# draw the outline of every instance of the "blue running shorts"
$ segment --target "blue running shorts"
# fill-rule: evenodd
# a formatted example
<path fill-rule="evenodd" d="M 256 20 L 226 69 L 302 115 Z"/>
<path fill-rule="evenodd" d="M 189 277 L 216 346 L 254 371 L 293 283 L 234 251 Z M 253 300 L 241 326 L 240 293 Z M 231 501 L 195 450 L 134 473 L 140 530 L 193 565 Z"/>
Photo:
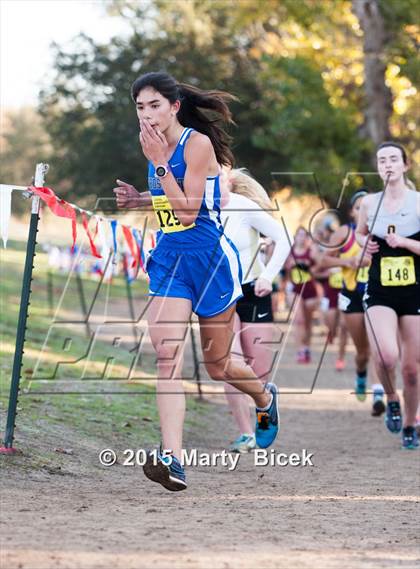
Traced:
<path fill-rule="evenodd" d="M 146 263 L 146 269 L 150 279 L 149 290 L 149 296 L 184 298 L 191 300 L 193 310 L 199 317 L 208 318 L 222 313 L 243 296 L 241 287 L 242 273 L 238 251 L 231 241 L 223 234 L 220 239 L 212 244 L 202 248 L 195 248 L 190 245 L 174 245 L 169 248 L 158 245 L 152 252 Z"/>

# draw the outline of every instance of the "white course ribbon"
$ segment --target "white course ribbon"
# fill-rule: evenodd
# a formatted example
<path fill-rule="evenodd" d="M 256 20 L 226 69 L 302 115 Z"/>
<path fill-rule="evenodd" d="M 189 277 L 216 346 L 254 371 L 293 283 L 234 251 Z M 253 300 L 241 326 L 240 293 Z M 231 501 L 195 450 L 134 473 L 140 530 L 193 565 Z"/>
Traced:
<path fill-rule="evenodd" d="M 102 258 L 102 268 L 104 271 L 110 254 L 112 249 L 112 239 L 111 230 L 107 230 L 106 228 L 108 224 L 106 220 L 95 215 L 98 223 L 98 237 L 100 245 Z M 112 276 L 113 268 L 112 259 L 108 264 L 108 266 L 104 278 L 108 279 Z"/>
<path fill-rule="evenodd" d="M 9 187 L 2 186 L 0 189 L 0 232 L 3 243 L 4 248 L 6 248 L 8 238 L 9 226 L 9 222 L 11 215 L 11 197 L 13 189 Z"/>

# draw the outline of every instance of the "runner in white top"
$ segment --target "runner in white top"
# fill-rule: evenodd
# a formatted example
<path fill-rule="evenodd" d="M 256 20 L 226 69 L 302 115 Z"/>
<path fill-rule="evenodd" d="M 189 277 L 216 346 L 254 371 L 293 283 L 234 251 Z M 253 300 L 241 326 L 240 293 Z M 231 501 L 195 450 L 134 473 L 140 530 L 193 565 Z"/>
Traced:
<path fill-rule="evenodd" d="M 263 187 L 243 169 L 234 169 L 221 176 L 221 220 L 226 235 L 234 244 L 238 250 L 242 269 L 242 289 L 244 297 L 237 302 L 234 329 L 236 333 L 232 352 L 243 356 L 255 373 L 263 382 L 267 382 L 274 362 L 272 344 L 274 336 L 273 317 L 271 303 L 272 282 L 282 267 L 290 251 L 291 246 L 283 224 L 275 220 L 271 213 L 273 205 Z M 229 405 L 238 427 L 240 434 L 229 449 L 235 452 L 248 452 L 256 446 L 251 420 L 249 398 L 225 382 L 225 391 Z M 263 264 L 259 251 L 261 247 L 260 234 L 272 239 L 274 243 L 273 253 L 267 265 Z"/>
<path fill-rule="evenodd" d="M 415 426 L 419 400 L 418 368 L 420 349 L 420 194 L 412 190 L 406 176 L 410 165 L 405 149 L 399 144 L 391 141 L 380 144 L 376 154 L 378 172 L 384 183 L 384 191 L 364 196 L 361 204 L 355 236 L 364 253 L 372 256 L 366 288 L 363 297 L 370 345 L 378 376 L 387 394 L 386 425 L 390 432 L 396 434 L 402 431 L 401 448 L 413 450 L 420 448 Z M 403 416 L 396 384 L 397 364 L 400 363 L 403 382 L 404 416 Z"/>

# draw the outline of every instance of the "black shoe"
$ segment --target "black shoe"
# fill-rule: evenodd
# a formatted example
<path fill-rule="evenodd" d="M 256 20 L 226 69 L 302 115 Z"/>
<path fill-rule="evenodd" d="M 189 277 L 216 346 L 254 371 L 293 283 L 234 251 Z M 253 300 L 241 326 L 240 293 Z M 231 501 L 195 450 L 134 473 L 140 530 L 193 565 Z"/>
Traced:
<path fill-rule="evenodd" d="M 372 408 L 371 415 L 376 417 L 380 416 L 385 412 L 386 408 L 384 403 L 380 398 L 373 403 Z"/>
<path fill-rule="evenodd" d="M 160 484 L 170 491 L 180 491 L 187 488 L 185 473 L 183 468 L 177 458 L 171 455 L 163 456 L 159 453 L 152 452 L 148 451 L 146 461 L 143 467 L 144 474 L 151 480 Z"/>

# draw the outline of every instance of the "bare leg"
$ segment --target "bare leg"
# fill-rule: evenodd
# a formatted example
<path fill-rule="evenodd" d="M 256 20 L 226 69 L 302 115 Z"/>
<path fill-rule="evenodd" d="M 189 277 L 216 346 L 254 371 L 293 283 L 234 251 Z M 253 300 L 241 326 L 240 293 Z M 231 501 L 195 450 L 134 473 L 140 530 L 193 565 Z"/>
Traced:
<path fill-rule="evenodd" d="M 339 346 L 338 357 L 340 360 L 344 360 L 345 356 L 347 342 L 348 336 L 348 331 L 342 313 L 337 309 L 338 318 L 339 324 Z"/>
<path fill-rule="evenodd" d="M 305 301 L 301 298 L 298 298 L 297 301 L 298 304 L 296 308 L 295 317 L 293 321 L 294 330 L 295 334 L 295 339 L 297 351 L 302 350 L 305 346 L 305 324 L 304 305 Z"/>
<path fill-rule="evenodd" d="M 369 358 L 369 341 L 366 329 L 364 314 L 362 313 L 354 313 L 346 314 L 345 312 L 344 317 L 346 325 L 355 346 L 356 351 L 355 360 L 356 372 L 359 374 L 365 372 L 367 369 Z"/>
<path fill-rule="evenodd" d="M 265 383 L 267 382 L 274 362 L 273 353 L 270 348 L 269 344 L 273 342 L 274 327 L 272 323 L 242 323 L 241 327 L 240 336 L 241 344 L 245 359 L 255 373 L 257 377 Z M 253 428 L 250 413 L 248 396 L 244 395 L 233 395 L 231 409 L 236 419 L 235 409 L 241 416 L 241 425 L 237 424 L 241 429 L 241 433 L 253 433 Z M 231 385 L 228 389 L 234 389 Z"/>
<path fill-rule="evenodd" d="M 312 333 L 313 316 L 315 309 L 317 309 L 319 302 L 318 298 L 312 298 L 304 301 L 304 308 L 303 312 L 304 316 L 304 347 L 310 348 Z"/>
<path fill-rule="evenodd" d="M 251 422 L 250 409 L 250 398 L 228 382 L 224 384 L 226 397 L 231 411 L 239 430 L 240 434 L 253 434 L 254 428 Z M 235 334 L 231 353 L 233 359 L 236 359 L 238 354 L 243 362 L 244 360 L 241 343 L 241 323 L 238 315 L 234 314 L 234 330 Z"/>
<path fill-rule="evenodd" d="M 275 355 L 271 347 L 274 337 L 274 327 L 273 323 L 242 323 L 241 336 L 241 342 L 246 361 L 250 365 L 257 376 L 263 383 L 267 383 L 273 367 Z"/>
<path fill-rule="evenodd" d="M 271 396 L 264 390 L 264 384 L 257 378 L 255 374 L 249 366 L 232 359 L 230 352 L 233 338 L 233 323 L 235 311 L 235 307 L 231 306 L 226 312 L 210 318 L 199 317 L 202 347 L 205 365 L 209 374 L 214 380 L 225 381 L 234 386 L 241 391 L 251 396 L 257 407 L 262 408 L 266 407 L 270 402 Z"/>
<path fill-rule="evenodd" d="M 273 315 L 277 313 L 278 312 L 279 304 L 279 292 L 277 291 L 273 291 L 271 295 L 271 303 Z"/>
<path fill-rule="evenodd" d="M 399 355 L 398 338 L 398 321 L 396 313 L 391 309 L 385 306 L 373 306 L 368 309 L 365 315 L 366 327 L 369 339 L 369 342 L 378 377 L 384 388 L 388 401 L 398 401 L 399 399 L 396 389 L 396 377 L 395 370 Z"/>
<path fill-rule="evenodd" d="M 337 310 L 334 308 L 332 308 L 327 310 L 324 314 L 324 321 L 326 326 L 328 330 L 329 340 L 332 343 L 336 336 L 338 323 Z"/>
<path fill-rule="evenodd" d="M 403 382 L 404 385 L 403 392 L 405 408 L 404 419 L 404 427 L 416 425 L 416 417 L 419 401 L 418 366 L 420 350 L 420 317 L 415 315 L 408 315 L 400 318 L 401 359 Z"/>
<path fill-rule="evenodd" d="M 155 297 L 151 300 L 148 310 L 148 323 L 151 340 L 157 356 L 158 375 L 157 380 L 157 404 L 159 413 L 163 448 L 172 450 L 177 459 L 181 457 L 183 427 L 185 415 L 185 396 L 181 377 L 186 333 L 191 311 L 191 303 L 188 299 L 165 297 Z"/>

